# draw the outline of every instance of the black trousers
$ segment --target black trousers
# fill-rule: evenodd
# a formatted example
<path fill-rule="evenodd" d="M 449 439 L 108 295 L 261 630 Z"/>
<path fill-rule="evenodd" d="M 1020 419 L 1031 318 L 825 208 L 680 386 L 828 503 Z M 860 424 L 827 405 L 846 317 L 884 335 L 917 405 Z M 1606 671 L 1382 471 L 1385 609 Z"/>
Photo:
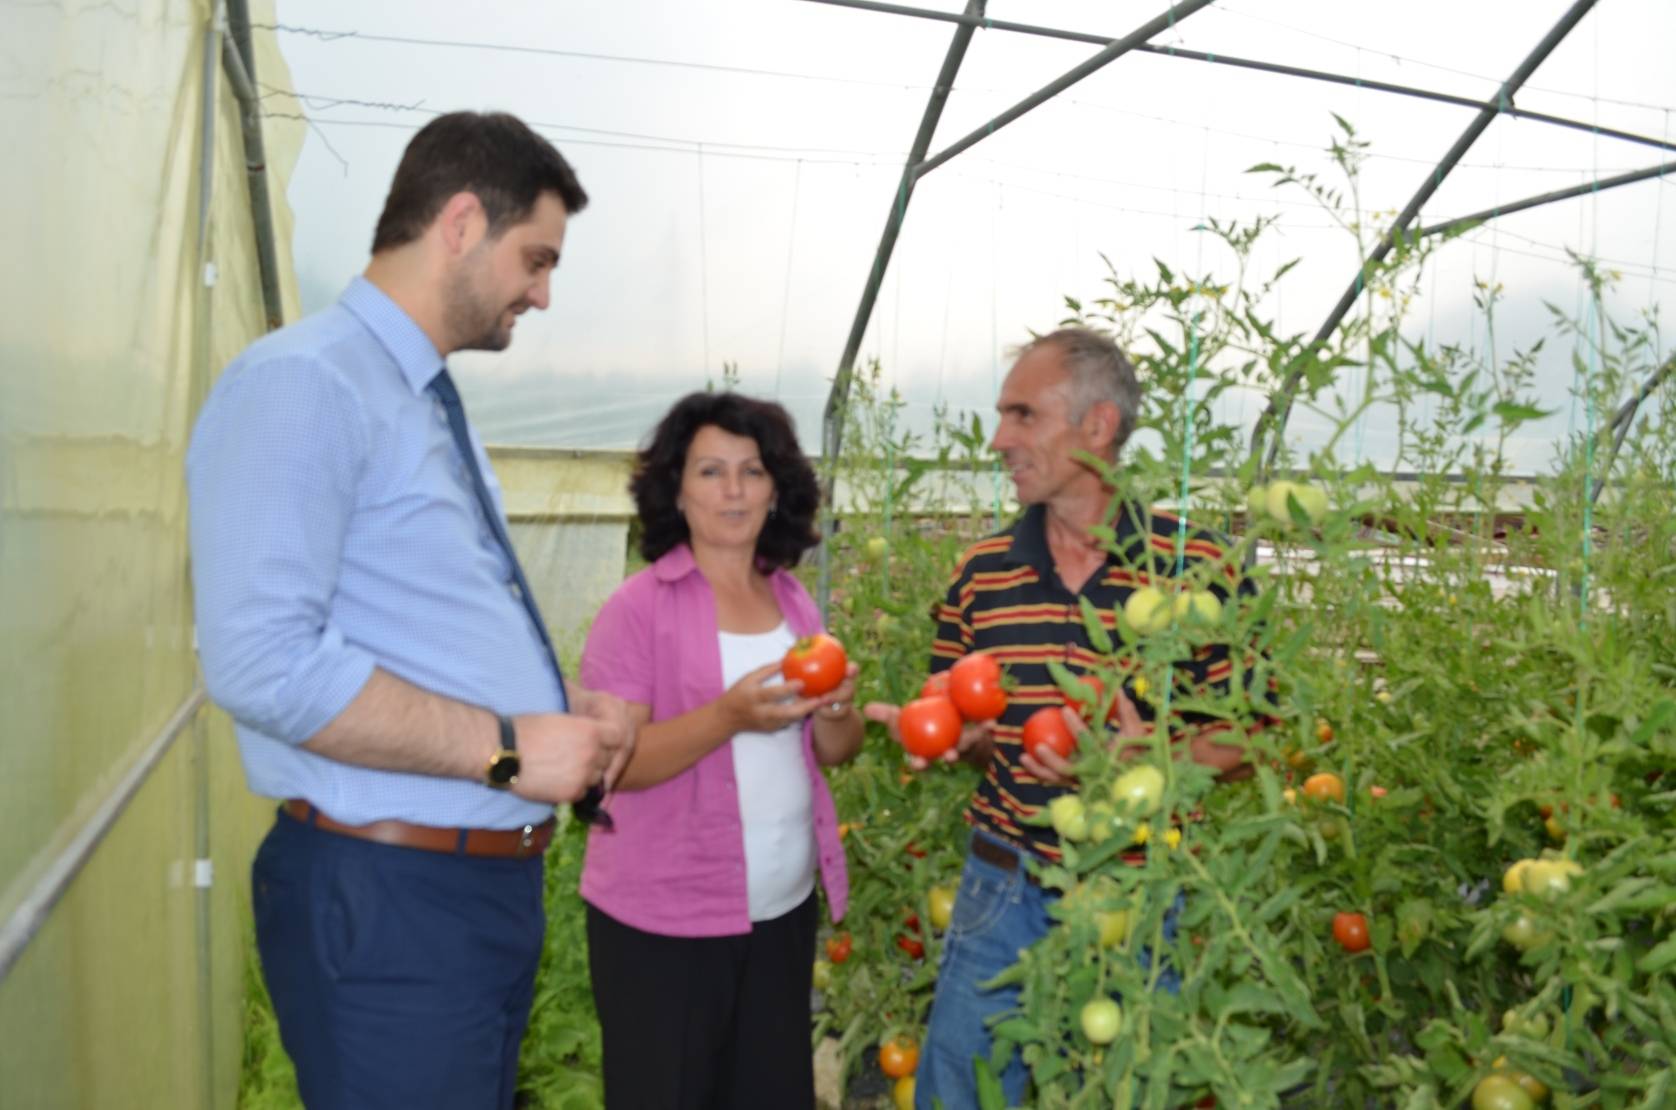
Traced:
<path fill-rule="evenodd" d="M 674 937 L 645 932 L 621 923 L 590 905 L 586 909 L 592 986 L 602 1030 L 607 1110 L 800 1110 L 814 1105 L 810 1000 L 818 901 L 813 893 L 800 906 L 780 918 L 756 923 L 749 934 L 719 937 Z"/>

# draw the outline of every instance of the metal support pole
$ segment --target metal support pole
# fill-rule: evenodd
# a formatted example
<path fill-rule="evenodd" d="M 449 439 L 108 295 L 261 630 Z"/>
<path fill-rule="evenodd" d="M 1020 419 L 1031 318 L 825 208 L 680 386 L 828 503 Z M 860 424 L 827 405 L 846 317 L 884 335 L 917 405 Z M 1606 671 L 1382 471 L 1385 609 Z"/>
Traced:
<path fill-rule="evenodd" d="M 283 308 L 279 288 L 278 267 L 259 101 L 256 86 L 250 21 L 247 0 L 229 0 L 230 37 L 224 41 L 223 65 L 241 107 L 241 121 L 262 293 L 267 325 L 271 331 L 283 324 Z"/>
<path fill-rule="evenodd" d="M 206 703 L 205 689 L 199 683 L 111 786 L 74 834 L 47 860 L 0 926 L 0 982 L 4 981 L 88 861 L 177 738 Z"/>
<path fill-rule="evenodd" d="M 1676 355 L 1672 357 L 1652 373 L 1636 394 L 1621 406 L 1605 430 L 1613 434 L 1613 440 L 1600 476 L 1595 481 L 1590 491 L 1589 498 L 1591 504 L 1597 500 L 1605 483 L 1605 476 L 1610 470 L 1632 425 L 1639 407 L 1658 387 L 1676 371 Z"/>
<path fill-rule="evenodd" d="M 925 155 L 972 36 L 974 24 L 959 26 L 952 37 L 903 168 L 898 190 L 891 204 L 872 266 L 855 315 L 823 413 L 823 499 L 826 509 L 822 522 L 822 542 L 819 548 L 817 602 L 824 617 L 827 611 L 830 592 L 830 542 L 834 527 L 837 463 L 841 446 L 843 420 L 853 367 L 912 195 L 918 163 Z M 967 0 L 966 13 L 975 19 L 983 14 L 987 0 Z"/>
<path fill-rule="evenodd" d="M 1571 198 L 1598 193 L 1619 186 L 1676 173 L 1676 162 L 1667 162 L 1642 169 L 1559 190 L 1552 191 L 1471 214 L 1423 227 L 1413 233 L 1413 238 L 1417 239 L 1461 229 L 1513 213 Z"/>
<path fill-rule="evenodd" d="M 1252 432 L 1251 457 L 1263 456 L 1261 471 L 1266 472 L 1274 463 L 1299 382 L 1304 378 L 1304 360 L 1313 357 L 1342 321 L 1362 291 L 1368 269 L 1383 260 L 1445 178 L 1523 84 L 1593 6 L 1596 0 L 1577 0 L 1525 58 L 1502 85 L 1493 103 L 1486 103 L 1419 188 L 1365 261 L 1306 349 L 1293 363 L 1282 383 L 1259 418 Z M 1266 453 L 1263 449 L 1265 433 L 1272 435 Z"/>
<path fill-rule="evenodd" d="M 1122 38 L 1110 41 L 1100 52 L 1006 110 L 937 154 L 926 159 L 916 170 L 916 176 L 923 176 L 1006 125 L 1150 39 L 1211 4 L 1215 0 L 1182 0 Z"/>
<path fill-rule="evenodd" d="M 1469 97 L 1395 83 L 1370 80 L 1356 76 L 1170 46 L 1137 43 L 1133 50 L 1160 56 L 1238 68 L 1404 96 L 1480 110 L 1489 102 Z M 1606 127 L 1592 122 L 1525 110 L 1509 105 L 1501 108 L 1501 114 L 1664 149 L 1676 151 L 1676 142 Z M 1111 41 L 1111 36 L 987 18 L 975 22 L 986 29 L 1102 45 Z M 959 24 L 968 22 L 967 16 L 871 0 L 809 0 L 818 3 Z"/>

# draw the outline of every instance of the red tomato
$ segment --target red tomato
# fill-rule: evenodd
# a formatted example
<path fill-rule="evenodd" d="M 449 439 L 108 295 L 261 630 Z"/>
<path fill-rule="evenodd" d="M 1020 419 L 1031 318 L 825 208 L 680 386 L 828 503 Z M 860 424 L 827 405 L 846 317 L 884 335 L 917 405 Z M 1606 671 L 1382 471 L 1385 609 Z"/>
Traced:
<path fill-rule="evenodd" d="M 885 1075 L 893 1079 L 899 1079 L 914 1073 L 919 1059 L 919 1048 L 913 1040 L 905 1038 L 899 1038 L 881 1045 L 879 1059 L 881 1069 Z"/>
<path fill-rule="evenodd" d="M 1334 938 L 1347 952 L 1356 953 L 1364 951 L 1369 948 L 1371 941 L 1366 917 L 1360 913 L 1340 912 L 1334 915 L 1332 927 Z"/>
<path fill-rule="evenodd" d="M 898 948 L 911 958 L 917 960 L 924 958 L 924 945 L 920 940 L 900 933 L 896 938 L 896 944 Z"/>
<path fill-rule="evenodd" d="M 969 721 L 985 721 L 997 719 L 1006 708 L 1007 696 L 1001 685 L 1001 669 L 995 658 L 980 651 L 961 657 L 948 672 L 948 694 L 964 718 Z"/>
<path fill-rule="evenodd" d="M 1304 793 L 1316 802 L 1324 804 L 1329 802 L 1343 803 L 1345 799 L 1345 790 L 1343 781 L 1335 774 L 1328 772 L 1322 772 L 1310 776 L 1303 784 Z"/>
<path fill-rule="evenodd" d="M 902 708 L 899 719 L 899 727 L 904 748 L 911 754 L 924 759 L 935 759 L 955 747 L 959 739 L 962 725 L 960 714 L 954 703 L 946 696 L 929 696 L 912 701 Z"/>
<path fill-rule="evenodd" d="M 950 671 L 943 671 L 929 676 L 922 685 L 919 696 L 923 698 L 941 695 L 945 696 L 949 693 Z"/>
<path fill-rule="evenodd" d="M 844 963 L 850 956 L 853 944 L 851 936 L 848 932 L 841 932 L 828 938 L 826 942 L 826 951 L 829 962 L 835 965 Z"/>
<path fill-rule="evenodd" d="M 1064 758 L 1069 758 L 1076 749 L 1076 738 L 1065 723 L 1061 707 L 1049 706 L 1038 710 L 1029 717 L 1023 727 L 1023 748 L 1034 758 L 1044 746 Z"/>
<path fill-rule="evenodd" d="M 788 681 L 801 681 L 803 697 L 819 697 L 837 688 L 843 681 L 848 660 L 843 646 L 834 638 L 823 632 L 798 640 L 782 660 L 782 675 Z"/>
<path fill-rule="evenodd" d="M 913 841 L 909 841 L 904 845 L 903 850 L 905 854 L 917 859 L 922 859 L 926 857 L 927 853 L 925 849 L 920 847 Z"/>

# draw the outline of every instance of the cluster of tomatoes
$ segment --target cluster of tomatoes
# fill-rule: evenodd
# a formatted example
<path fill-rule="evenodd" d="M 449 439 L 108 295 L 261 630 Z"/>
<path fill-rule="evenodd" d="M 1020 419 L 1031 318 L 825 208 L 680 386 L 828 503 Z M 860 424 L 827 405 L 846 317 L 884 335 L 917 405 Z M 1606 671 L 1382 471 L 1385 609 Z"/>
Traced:
<path fill-rule="evenodd" d="M 923 685 L 919 697 L 907 703 L 900 711 L 899 728 L 904 748 L 912 755 L 928 760 L 938 759 L 957 745 L 964 724 L 997 720 L 1007 708 L 1007 697 L 1000 666 L 993 656 L 979 651 L 964 656 L 948 670 L 931 676 Z"/>

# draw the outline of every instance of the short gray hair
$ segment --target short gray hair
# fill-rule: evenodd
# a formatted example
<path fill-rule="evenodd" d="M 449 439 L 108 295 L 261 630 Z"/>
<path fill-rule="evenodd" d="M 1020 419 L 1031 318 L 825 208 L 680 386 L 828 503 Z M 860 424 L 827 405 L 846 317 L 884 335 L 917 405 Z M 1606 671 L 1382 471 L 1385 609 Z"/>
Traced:
<path fill-rule="evenodd" d="M 1045 347 L 1057 349 L 1070 373 L 1070 420 L 1080 422 L 1094 404 L 1104 400 L 1113 403 L 1119 411 L 1119 422 L 1114 444 L 1114 458 L 1134 432 L 1139 413 L 1140 389 L 1134 367 L 1111 337 L 1085 327 L 1065 327 L 1035 338 L 1018 351 L 1019 357 Z"/>

